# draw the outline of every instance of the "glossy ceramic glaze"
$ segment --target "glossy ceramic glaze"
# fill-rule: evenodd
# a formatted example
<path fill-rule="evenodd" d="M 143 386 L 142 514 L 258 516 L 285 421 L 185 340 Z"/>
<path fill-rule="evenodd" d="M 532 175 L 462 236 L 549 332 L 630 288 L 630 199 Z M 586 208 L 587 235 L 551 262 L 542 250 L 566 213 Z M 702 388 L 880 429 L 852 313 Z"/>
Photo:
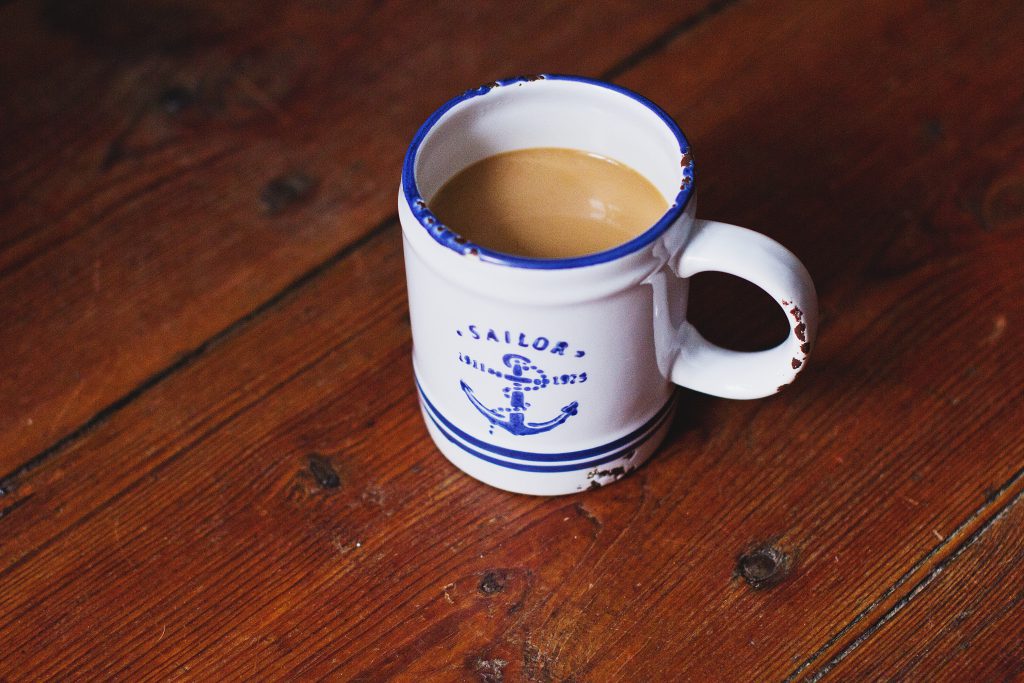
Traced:
<path fill-rule="evenodd" d="M 687 140 L 672 120 L 648 100 L 615 86 L 577 77 L 542 76 L 502 81 L 469 91 L 444 105 L 421 127 L 407 153 L 399 199 L 414 346 L 413 361 L 425 422 L 440 451 L 459 468 L 492 486 L 523 493 L 564 495 L 616 481 L 645 461 L 664 437 L 675 409 L 675 384 L 730 398 L 764 397 L 789 383 L 805 364 L 815 327 L 816 303 L 810 279 L 798 260 L 774 241 L 745 229 L 694 219 L 694 170 Z M 429 209 L 430 197 L 455 173 L 488 155 L 530 147 L 562 147 L 585 150 L 626 163 L 655 183 L 671 207 L 651 229 L 613 250 L 571 259 L 531 259 L 496 253 L 471 244 L 439 223 Z M 685 320 L 689 276 L 703 270 L 719 270 L 742 276 L 767 290 L 790 315 L 792 335 L 777 348 L 757 353 L 736 353 L 708 344 Z"/>

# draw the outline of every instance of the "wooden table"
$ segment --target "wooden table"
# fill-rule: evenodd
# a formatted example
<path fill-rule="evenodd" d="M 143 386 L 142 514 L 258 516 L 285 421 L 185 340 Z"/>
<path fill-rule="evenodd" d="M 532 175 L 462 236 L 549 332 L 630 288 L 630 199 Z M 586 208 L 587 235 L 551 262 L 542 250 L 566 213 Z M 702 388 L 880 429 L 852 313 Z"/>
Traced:
<path fill-rule="evenodd" d="M 689 0 L 639 3 L 187 2 L 108 0 L 15 0 L 0 7 L 0 216 L 0 679 L 541 681 L 1010 680 L 1024 677 L 1024 8 L 1020 2 Z M 809 267 L 820 292 L 823 319 L 812 365 L 791 388 L 770 399 L 742 403 L 682 392 L 683 410 L 664 449 L 647 466 L 614 486 L 576 496 L 545 499 L 502 493 L 458 473 L 433 448 L 418 414 L 395 203 L 401 157 L 417 125 L 446 98 L 494 77 L 548 71 L 599 76 L 647 94 L 679 120 L 696 148 L 701 215 L 756 228 L 789 246 Z M 712 340 L 746 350 L 772 345 L 786 325 L 764 294 L 727 276 L 702 275 L 693 283 L 692 318 Z"/>

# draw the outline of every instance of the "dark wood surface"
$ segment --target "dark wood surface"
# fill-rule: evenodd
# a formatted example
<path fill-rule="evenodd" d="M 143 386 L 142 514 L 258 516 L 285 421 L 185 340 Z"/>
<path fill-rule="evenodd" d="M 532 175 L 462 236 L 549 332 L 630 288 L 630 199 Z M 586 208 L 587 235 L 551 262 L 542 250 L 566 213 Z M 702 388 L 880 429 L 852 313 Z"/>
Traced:
<path fill-rule="evenodd" d="M 1014 680 L 1024 677 L 1024 425 L 1024 7 L 1015 2 L 698 2 L 575 6 L 557 3 L 293 3 L 16 2 L 1 7 L 0 190 L 0 680 L 68 679 L 605 680 Z M 753 227 L 785 243 L 804 260 L 818 285 L 823 319 L 812 365 L 790 389 L 771 399 L 736 403 L 688 393 L 668 443 L 650 464 L 611 488 L 546 500 L 494 491 L 452 469 L 430 444 L 416 406 L 395 199 L 401 155 L 416 126 L 445 98 L 477 82 L 540 70 L 607 77 L 650 96 L 678 119 L 695 145 L 701 215 Z M 771 345 L 783 324 L 757 290 L 724 276 L 702 275 L 693 283 L 692 316 L 710 338 L 741 349 Z"/>

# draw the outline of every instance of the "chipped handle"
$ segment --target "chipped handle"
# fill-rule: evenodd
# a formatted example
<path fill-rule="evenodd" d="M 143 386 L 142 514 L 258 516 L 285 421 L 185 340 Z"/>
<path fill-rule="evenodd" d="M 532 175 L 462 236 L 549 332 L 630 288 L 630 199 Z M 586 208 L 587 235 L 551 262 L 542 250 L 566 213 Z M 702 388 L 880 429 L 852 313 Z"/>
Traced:
<path fill-rule="evenodd" d="M 689 322 L 684 322 L 678 354 L 671 370 L 671 378 L 674 383 L 708 394 L 732 399 L 755 399 L 773 394 L 794 380 L 806 364 L 817 328 L 817 299 L 814 287 L 806 268 L 791 252 L 770 238 L 747 229 L 714 221 L 696 220 L 690 241 L 679 256 L 677 271 L 684 279 L 703 271 L 725 272 L 747 280 L 766 291 L 782 308 L 790 325 L 790 335 L 776 347 L 759 352 L 741 352 L 725 349 L 709 342 Z"/>

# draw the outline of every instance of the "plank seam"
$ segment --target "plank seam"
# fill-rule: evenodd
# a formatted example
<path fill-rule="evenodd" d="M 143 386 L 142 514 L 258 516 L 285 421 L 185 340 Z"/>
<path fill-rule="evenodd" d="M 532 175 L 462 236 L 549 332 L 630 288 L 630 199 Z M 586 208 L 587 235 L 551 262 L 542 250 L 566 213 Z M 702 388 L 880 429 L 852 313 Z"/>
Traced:
<path fill-rule="evenodd" d="M 328 258 L 306 271 L 272 296 L 201 343 L 180 355 L 174 362 L 151 375 L 130 391 L 101 410 L 83 424 L 16 468 L 0 478 L 0 497 L 17 489 L 17 480 L 38 467 L 71 444 L 103 424 L 115 414 L 129 405 L 150 389 L 161 383 L 179 370 L 185 369 L 219 344 L 241 330 L 257 318 L 273 309 L 292 294 L 320 276 L 397 222 L 397 215 L 393 214 L 378 223 L 365 234 L 337 251 Z"/>
<path fill-rule="evenodd" d="M 738 4 L 739 0 L 714 0 L 703 9 L 677 22 L 635 52 L 625 57 L 602 73 L 600 78 L 604 80 L 613 80 L 637 66 L 647 59 L 660 53 L 676 39 L 682 35 L 690 31 L 734 5 Z"/>
<path fill-rule="evenodd" d="M 997 522 L 1004 517 L 1024 496 L 1024 487 L 1007 502 L 998 507 L 991 517 L 983 523 L 966 538 L 953 548 L 952 552 L 940 561 L 905 595 L 834 656 L 807 678 L 808 683 L 817 683 L 839 663 L 865 642 L 906 607 L 952 563 L 965 551 L 976 543 Z M 897 591 L 936 556 L 953 544 L 954 539 L 985 515 L 997 501 L 1024 479 L 1024 467 L 1015 473 L 949 534 L 944 541 L 939 543 L 903 574 L 878 597 L 809 657 L 785 679 L 783 683 L 791 683 L 884 602 Z"/>
<path fill-rule="evenodd" d="M 312 267 L 269 298 L 204 341 L 182 354 L 174 361 L 145 379 L 128 392 L 103 408 L 85 422 L 0 478 L 0 498 L 15 489 L 18 480 L 106 422 L 114 415 L 175 373 L 188 367 L 220 342 L 242 329 L 256 318 L 271 310 L 292 293 L 320 276 L 397 221 L 397 213 L 392 213 L 355 241 L 341 248 L 325 260 Z M 701 10 L 675 23 L 653 39 L 600 74 L 602 80 L 613 80 L 666 48 L 674 40 L 739 2 L 739 0 L 715 0 Z"/>

